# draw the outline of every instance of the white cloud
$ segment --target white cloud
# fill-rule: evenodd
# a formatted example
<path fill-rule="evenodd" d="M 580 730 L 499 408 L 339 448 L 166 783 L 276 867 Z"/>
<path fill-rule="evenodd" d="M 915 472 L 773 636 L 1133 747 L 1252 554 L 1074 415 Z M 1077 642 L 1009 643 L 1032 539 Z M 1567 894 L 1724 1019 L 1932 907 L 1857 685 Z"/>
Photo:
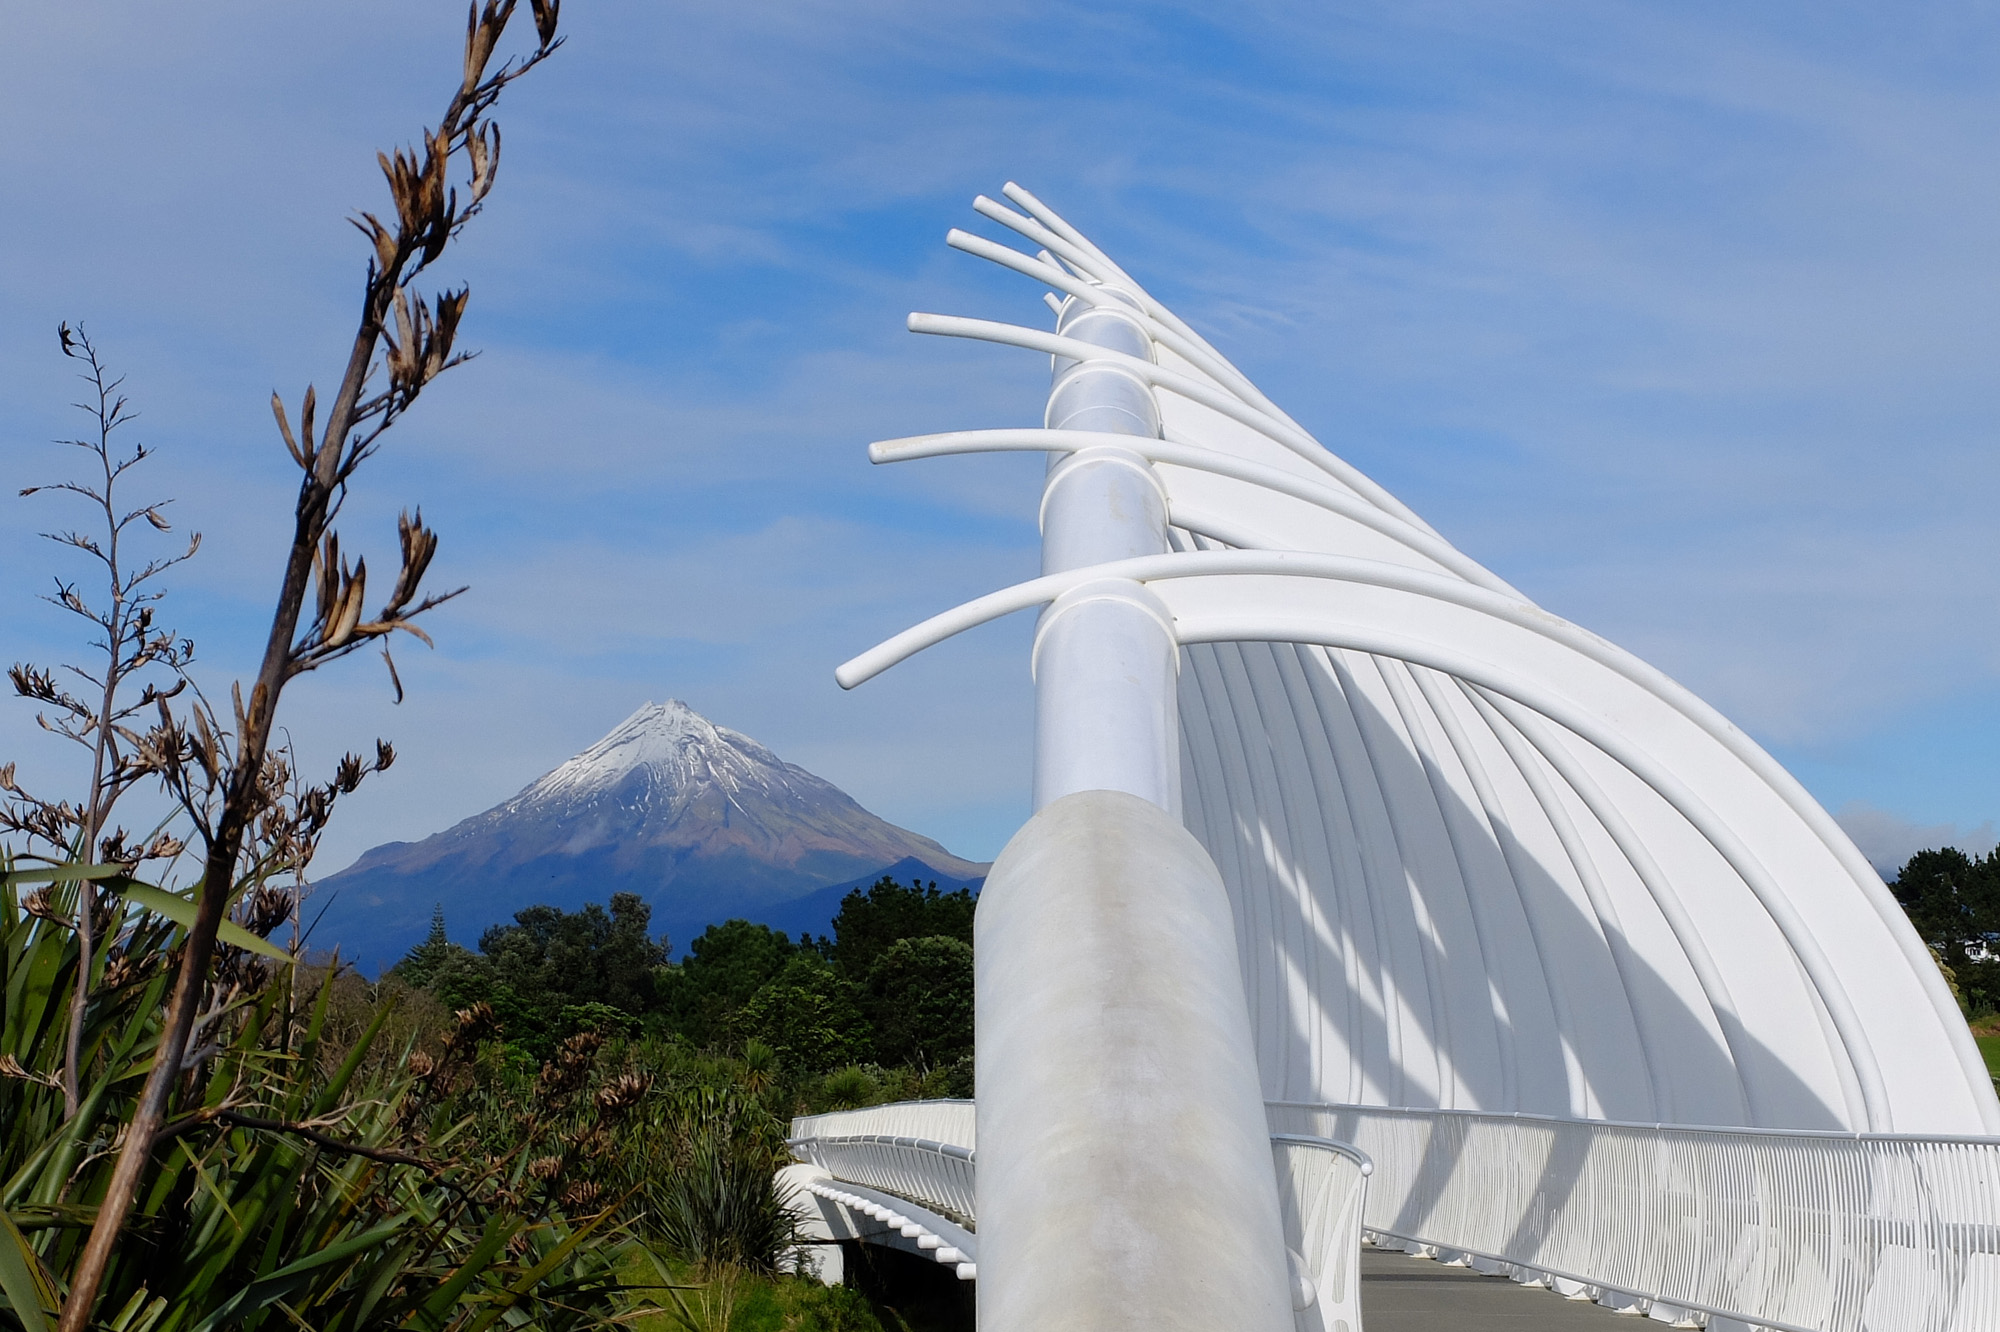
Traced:
<path fill-rule="evenodd" d="M 1843 805 L 1834 817 L 1883 878 L 1893 880 L 1903 864 L 1918 851 L 1954 847 L 1974 857 L 1989 854 L 2000 841 L 2000 831 L 1991 819 L 1968 829 L 1955 824 L 1921 825 L 1864 802 L 1856 801 Z"/>
<path fill-rule="evenodd" d="M 509 96 L 503 185 L 444 276 L 474 285 L 466 338 L 486 354 L 436 387 L 356 488 L 345 535 L 385 554 L 397 507 L 420 502 L 445 536 L 437 577 L 474 591 L 439 616 L 440 652 L 405 655 L 411 702 L 395 712 L 366 668 L 304 683 L 287 716 L 315 754 L 384 732 L 402 740 L 404 764 L 350 806 L 329 860 L 387 836 L 415 836 L 503 797 L 652 697 L 678 694 L 849 788 L 878 812 L 984 857 L 1024 807 L 1026 687 L 1021 634 L 1003 626 L 845 697 L 825 677 L 856 646 L 1032 566 L 1034 468 L 1020 459 L 866 467 L 870 437 L 1034 419 L 1046 368 L 1017 353 L 907 337 L 910 307 L 1039 319 L 1029 286 L 940 249 L 970 193 L 1016 175 L 1073 216 L 1329 442 L 1547 605 L 1653 658 L 1769 742 L 1819 750 L 2000 685 L 2000 544 L 1987 509 L 2000 478 L 1990 364 L 2000 320 L 2000 261 L 1985 235 L 2000 198 L 1984 159 L 2000 118 L 2000 20 L 1973 5 L 1878 17 L 1863 6 L 1247 4 L 1224 26 L 1203 6 L 1072 6 L 1056 29 L 1045 5 L 883 3 L 578 9 L 565 52 Z M 210 540 L 172 605 L 221 673 L 253 659 L 289 504 L 264 399 L 337 372 L 360 251 L 340 217 L 380 198 L 372 152 L 413 134 L 454 54 L 458 13 L 373 0 L 325 11 L 227 0 L 195 12 L 128 4 L 23 12 L 0 53 L 0 161 L 18 190 L 0 225 L 0 432 L 0 658 L 61 659 L 65 632 L 25 596 L 48 556 L 29 534 L 48 511 L 8 490 L 48 476 L 48 452 L 13 445 L 62 433 L 71 386 L 50 335 L 57 318 L 87 318 L 131 380 L 164 489 Z M 46 761 L 24 708 L 0 705 L 0 754 Z M 1887 765 L 1866 793 L 1880 808 L 1908 808 Z"/>

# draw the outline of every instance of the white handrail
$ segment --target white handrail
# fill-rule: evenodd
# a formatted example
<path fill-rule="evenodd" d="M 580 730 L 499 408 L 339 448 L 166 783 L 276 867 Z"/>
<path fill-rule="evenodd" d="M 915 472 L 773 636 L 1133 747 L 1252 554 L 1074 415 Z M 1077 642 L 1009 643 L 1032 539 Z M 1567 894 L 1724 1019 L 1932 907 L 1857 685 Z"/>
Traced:
<path fill-rule="evenodd" d="M 2000 1139 L 1622 1124 L 1518 1114 L 1272 1103 L 1272 1128 L 1351 1140 L 1376 1163 L 1364 1214 L 1369 1231 L 1413 1250 L 1435 1249 L 1513 1266 L 1516 1279 L 1589 1288 L 1603 1301 L 1669 1317 L 1690 1311 L 1791 1332 L 1968 1332 L 2000 1324 Z"/>
<path fill-rule="evenodd" d="M 893 1224 L 907 1220 L 840 1192 L 839 1183 L 870 1189 L 925 1207 L 974 1233 L 977 1227 L 976 1153 L 968 1146 L 880 1130 L 914 1122 L 972 1131 L 972 1102 L 910 1102 L 795 1118 L 789 1143 L 796 1158 L 826 1172 L 835 1184 L 812 1186 L 817 1194 L 889 1218 Z M 1309 1134 L 1273 1133 L 1271 1143 L 1287 1245 L 1302 1266 L 1305 1284 L 1293 1297 L 1297 1332 L 1362 1332 L 1357 1270 L 1368 1178 L 1374 1168 L 1369 1158 L 1352 1144 Z"/>
<path fill-rule="evenodd" d="M 1982 1332 L 2000 1321 L 2000 1138 L 1607 1122 L 1532 1115 L 1273 1101 L 1268 1109 L 1290 1244 L 1304 1260 L 1330 1330 L 1340 1300 L 1353 1297 L 1337 1257 L 1358 1248 L 1361 1227 L 1381 1241 L 1498 1266 L 1515 1277 L 1667 1317 L 1688 1312 L 1791 1332 Z M 976 1224 L 976 1158 L 969 1147 L 865 1129 L 924 1117 L 971 1126 L 970 1103 L 916 1102 L 795 1120 L 793 1150 L 837 1178 L 894 1193 Z M 1366 1191 L 1340 1192 L 1335 1183 L 1353 1185 L 1372 1163 Z"/>
<path fill-rule="evenodd" d="M 971 1230 L 976 1229 L 975 1156 L 968 1148 L 903 1135 L 857 1134 L 835 1137 L 802 1137 L 789 1141 L 797 1159 L 818 1167 L 838 1180 L 880 1189 L 925 1205 Z"/>
<path fill-rule="evenodd" d="M 1359 1285 L 1359 1261 L 1368 1179 L 1374 1169 L 1371 1161 L 1353 1145 L 1325 1138 L 1290 1134 L 1274 1134 L 1271 1140 L 1288 1245 L 1303 1264 L 1311 1288 L 1295 1295 L 1295 1325 L 1299 1332 L 1360 1332 L 1362 1324 Z"/>
<path fill-rule="evenodd" d="M 789 1137 L 793 1139 L 871 1134 L 905 1135 L 958 1145 L 970 1149 L 976 1147 L 975 1101 L 942 1098 L 896 1102 L 793 1118 Z"/>

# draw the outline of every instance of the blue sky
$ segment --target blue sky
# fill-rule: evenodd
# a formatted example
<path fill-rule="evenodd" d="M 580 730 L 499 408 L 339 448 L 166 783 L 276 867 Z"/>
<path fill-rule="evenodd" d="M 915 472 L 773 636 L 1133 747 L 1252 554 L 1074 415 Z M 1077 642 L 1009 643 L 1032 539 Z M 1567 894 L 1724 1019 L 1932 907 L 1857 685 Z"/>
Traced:
<path fill-rule="evenodd" d="M 571 3 L 568 48 L 507 98 L 500 188 L 442 276 L 473 286 L 464 340 L 484 354 L 431 389 L 349 503 L 344 539 L 389 561 L 397 507 L 418 502 L 445 539 L 434 577 L 473 590 L 435 617 L 436 652 L 404 651 L 405 705 L 365 659 L 294 688 L 284 718 L 309 760 L 388 735 L 404 760 L 350 801 L 323 849 L 323 872 L 380 840 L 421 837 L 510 794 L 650 700 L 678 696 L 967 856 L 991 857 L 1028 809 L 1026 624 L 1007 623 L 957 641 L 850 695 L 831 683 L 836 662 L 928 612 L 1035 571 L 1036 465 L 1023 457 L 868 467 L 862 448 L 875 437 L 1038 420 L 1045 370 L 1026 354 L 905 334 L 911 308 L 1037 321 L 1035 289 L 941 245 L 976 193 L 1018 178 L 1080 225 L 1336 449 L 1541 603 L 1645 655 L 1720 706 L 1794 769 L 1880 859 L 1942 839 L 1990 845 L 2000 805 L 2000 542 L 1993 519 L 2000 409 L 2000 13 L 1991 4 L 1455 4 Z M 208 541 L 177 581 L 169 618 L 199 640 L 211 682 L 247 668 L 266 620 L 293 482 L 265 402 L 337 376 L 363 255 L 343 217 L 383 200 L 373 152 L 409 140 L 447 95 L 463 16 L 458 4 L 218 2 L 193 8 L 114 3 L 24 9 L 0 54 L 0 658 L 72 659 L 68 626 L 32 595 L 61 564 L 34 532 L 63 520 L 54 502 L 13 492 L 60 473 L 74 387 L 52 330 L 82 320 L 129 379 L 156 484 Z M 71 770 L 18 702 L 0 707 L 0 751 L 55 786 Z"/>

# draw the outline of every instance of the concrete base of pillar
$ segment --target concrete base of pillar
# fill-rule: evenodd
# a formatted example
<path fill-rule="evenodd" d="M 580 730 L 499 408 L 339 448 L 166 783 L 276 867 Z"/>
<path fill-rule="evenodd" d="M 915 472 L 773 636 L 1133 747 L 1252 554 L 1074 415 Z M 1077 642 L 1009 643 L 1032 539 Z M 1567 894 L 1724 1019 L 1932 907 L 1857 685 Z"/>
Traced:
<path fill-rule="evenodd" d="M 1153 1332 L 1291 1332 L 1293 1320 L 1281 1216 L 1229 904 L 1217 871 L 1198 842 L 1158 806 L 1122 792 L 1088 791 L 1066 796 L 1043 808 L 1004 849 L 982 891 L 976 918 L 979 1204 L 979 1323 L 984 1332 L 1058 1332 L 1141 1326 Z"/>

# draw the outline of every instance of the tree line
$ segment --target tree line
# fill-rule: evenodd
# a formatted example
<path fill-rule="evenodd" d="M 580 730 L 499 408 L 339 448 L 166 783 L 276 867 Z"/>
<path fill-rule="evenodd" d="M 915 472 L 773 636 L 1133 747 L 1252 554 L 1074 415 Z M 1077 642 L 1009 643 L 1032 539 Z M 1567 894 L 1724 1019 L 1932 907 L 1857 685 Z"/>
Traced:
<path fill-rule="evenodd" d="M 1906 861 L 1889 887 L 1948 977 L 1967 1017 L 1974 1020 L 2000 1015 L 2000 848 L 1976 858 L 1955 847 L 1921 850 Z"/>
<path fill-rule="evenodd" d="M 430 936 L 387 972 L 384 981 L 428 993 L 449 1011 L 488 1005 L 503 1039 L 529 1056 L 543 1060 L 563 1040 L 582 1030 L 680 1040 L 695 1048 L 750 1055 L 803 1095 L 807 1080 L 848 1068 L 900 1070 L 938 1095 L 971 1095 L 973 1020 L 973 892 L 885 878 L 845 895 L 826 935 L 797 938 L 743 918 L 709 926 L 675 962 L 668 939 L 650 933 L 650 908 L 638 895 L 624 892 L 573 911 L 537 904 L 482 932 L 476 951 L 450 941 L 441 909 L 434 915 Z"/>

